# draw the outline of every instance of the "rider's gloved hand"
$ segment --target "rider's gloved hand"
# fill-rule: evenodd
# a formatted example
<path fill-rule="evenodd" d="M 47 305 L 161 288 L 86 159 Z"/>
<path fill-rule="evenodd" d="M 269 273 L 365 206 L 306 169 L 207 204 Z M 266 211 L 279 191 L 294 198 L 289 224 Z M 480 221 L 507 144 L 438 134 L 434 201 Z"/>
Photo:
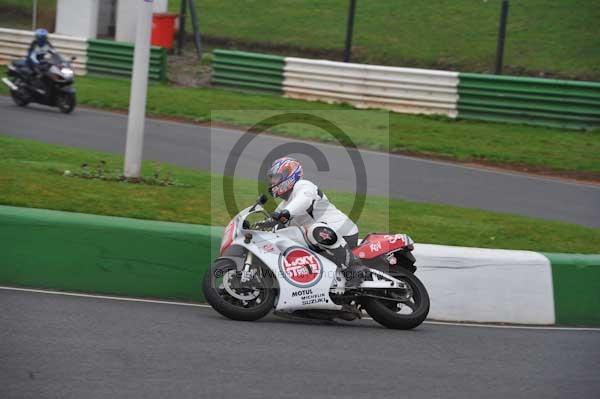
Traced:
<path fill-rule="evenodd" d="M 279 212 L 273 212 L 271 215 L 272 219 L 273 219 L 282 224 L 287 224 L 291 218 L 290 213 L 287 209 Z"/>

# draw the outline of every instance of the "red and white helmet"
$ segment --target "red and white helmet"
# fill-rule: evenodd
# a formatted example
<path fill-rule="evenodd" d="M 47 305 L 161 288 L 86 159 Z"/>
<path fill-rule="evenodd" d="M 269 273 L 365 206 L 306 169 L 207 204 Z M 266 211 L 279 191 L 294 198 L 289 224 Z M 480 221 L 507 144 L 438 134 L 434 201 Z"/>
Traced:
<path fill-rule="evenodd" d="M 303 178 L 303 170 L 301 164 L 295 159 L 288 157 L 284 157 L 274 161 L 267 174 L 267 178 L 269 179 L 269 191 L 274 198 L 280 197 L 291 191 L 296 183 Z"/>

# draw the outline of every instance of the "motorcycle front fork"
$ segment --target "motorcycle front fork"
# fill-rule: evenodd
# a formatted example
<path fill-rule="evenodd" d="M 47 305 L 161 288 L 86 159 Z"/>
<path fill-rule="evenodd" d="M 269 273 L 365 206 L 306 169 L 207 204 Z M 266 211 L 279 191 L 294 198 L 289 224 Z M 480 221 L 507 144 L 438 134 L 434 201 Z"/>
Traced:
<path fill-rule="evenodd" d="M 240 279 L 242 283 L 244 283 L 249 281 L 253 279 L 256 274 L 257 269 L 252 269 L 253 255 L 253 253 L 249 251 L 246 256 L 244 262 L 244 266 L 242 270 Z"/>

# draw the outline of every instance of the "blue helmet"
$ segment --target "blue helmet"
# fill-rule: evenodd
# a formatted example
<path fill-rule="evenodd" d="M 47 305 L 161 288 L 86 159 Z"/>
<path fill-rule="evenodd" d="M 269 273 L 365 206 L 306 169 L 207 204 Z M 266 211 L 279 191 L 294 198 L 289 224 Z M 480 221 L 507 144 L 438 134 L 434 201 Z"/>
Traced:
<path fill-rule="evenodd" d="M 36 29 L 34 33 L 35 40 L 38 45 L 42 46 L 46 44 L 48 36 L 48 31 L 45 29 Z"/>

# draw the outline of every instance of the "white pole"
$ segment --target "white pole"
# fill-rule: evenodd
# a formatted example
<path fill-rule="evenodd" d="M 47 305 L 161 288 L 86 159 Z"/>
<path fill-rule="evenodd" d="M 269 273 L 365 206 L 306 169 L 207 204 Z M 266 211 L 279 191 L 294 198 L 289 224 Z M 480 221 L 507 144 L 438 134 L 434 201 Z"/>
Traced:
<path fill-rule="evenodd" d="M 150 54 L 150 45 L 153 5 L 153 0 L 135 0 L 138 2 L 137 15 L 136 37 L 130 99 L 126 144 L 124 171 L 125 178 L 139 178 L 141 169 L 145 115 L 149 62 Z"/>
<path fill-rule="evenodd" d="M 37 26 L 37 0 L 33 0 L 32 20 L 32 30 L 35 30 Z"/>

